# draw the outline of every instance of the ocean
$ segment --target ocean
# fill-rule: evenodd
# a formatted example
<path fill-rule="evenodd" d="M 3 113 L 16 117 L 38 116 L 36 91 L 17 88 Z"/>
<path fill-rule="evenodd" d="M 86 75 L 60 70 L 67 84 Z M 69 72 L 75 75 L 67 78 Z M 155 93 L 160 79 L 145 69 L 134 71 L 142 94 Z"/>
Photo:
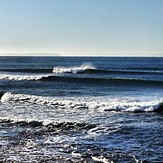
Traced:
<path fill-rule="evenodd" d="M 0 59 L 0 162 L 69 162 L 76 162 L 93 163 L 97 162 L 110 163 L 156 163 L 163 162 L 163 62 L 163 57 L 63 57 L 49 57 L 1 56 Z"/>

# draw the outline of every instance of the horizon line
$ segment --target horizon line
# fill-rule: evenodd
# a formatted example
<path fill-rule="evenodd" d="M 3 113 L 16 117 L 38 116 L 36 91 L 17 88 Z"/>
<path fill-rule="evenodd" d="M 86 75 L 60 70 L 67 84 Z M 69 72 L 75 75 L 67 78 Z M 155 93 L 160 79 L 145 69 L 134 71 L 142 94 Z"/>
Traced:
<path fill-rule="evenodd" d="M 21 52 L 23 53 L 19 52 L 5 52 L 7 53 L 0 52 L 0 56 L 32 56 L 30 57 L 35 56 L 40 56 L 40 57 L 42 56 L 47 57 L 45 56 L 64 57 L 163 57 L 163 51 L 162 53 L 160 52 L 151 52 L 149 53 L 145 52 L 147 53 L 139 52 L 130 52 L 132 53 L 128 52 L 124 53 L 125 52 L 117 52 L 101 54 L 65 54 L 46 52 Z"/>

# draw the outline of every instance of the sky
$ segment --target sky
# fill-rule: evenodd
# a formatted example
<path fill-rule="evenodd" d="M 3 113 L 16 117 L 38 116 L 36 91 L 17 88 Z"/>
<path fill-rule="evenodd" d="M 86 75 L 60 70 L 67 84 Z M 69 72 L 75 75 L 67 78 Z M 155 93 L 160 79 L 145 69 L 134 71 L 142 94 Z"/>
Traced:
<path fill-rule="evenodd" d="M 0 55 L 31 54 L 43 54 L 47 55 L 52 54 L 79 56 L 127 56 L 163 56 L 163 0 L 0 0 Z"/>

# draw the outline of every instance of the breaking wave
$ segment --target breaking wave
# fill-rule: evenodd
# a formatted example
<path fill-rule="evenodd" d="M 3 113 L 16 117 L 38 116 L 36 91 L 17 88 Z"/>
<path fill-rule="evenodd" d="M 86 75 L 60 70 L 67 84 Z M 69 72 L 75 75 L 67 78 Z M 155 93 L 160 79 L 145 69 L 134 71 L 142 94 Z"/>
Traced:
<path fill-rule="evenodd" d="M 57 76 L 52 74 L 44 75 L 16 75 L 2 74 L 4 75 L 0 75 L 0 80 L 6 80 L 23 81 L 39 81 L 37 80 L 48 82 L 67 82 L 67 83 L 71 82 L 75 82 L 89 84 L 124 84 L 122 85 L 135 84 L 144 85 L 151 84 L 157 86 L 163 86 L 163 81 L 161 80 L 149 80 L 145 79 L 129 78 L 106 78 L 88 77 L 84 77 L 66 76 Z"/>
<path fill-rule="evenodd" d="M 47 106 L 51 107 L 55 107 L 57 109 L 88 109 L 100 111 L 111 111 L 138 112 L 152 112 L 156 111 L 163 112 L 163 100 L 162 98 L 154 100 L 149 100 L 141 101 L 137 99 L 131 98 L 120 98 L 100 97 L 79 97 L 81 98 L 73 97 L 47 97 L 30 95 L 22 94 L 14 94 L 10 92 L 9 92 L 2 94 L 1 101 L 3 103 L 9 102 L 12 103 L 29 103 L 34 104 Z"/>
<path fill-rule="evenodd" d="M 16 75 L 2 74 L 4 75 L 0 75 L 0 80 L 12 80 L 19 81 L 28 80 L 26 81 L 35 80 L 39 80 L 45 77 L 49 77 L 51 75 Z"/>
<path fill-rule="evenodd" d="M 94 65 L 91 63 L 84 63 L 80 66 L 69 67 L 57 66 L 53 68 L 53 73 L 58 73 L 56 74 L 61 73 L 70 73 L 74 74 L 79 73 L 83 73 L 87 70 L 95 70 L 96 69 Z"/>
<path fill-rule="evenodd" d="M 63 73 L 74 74 L 115 74 L 119 75 L 124 74 L 136 75 L 143 74 L 160 75 L 158 74 L 162 75 L 163 73 L 163 71 L 153 70 L 154 71 L 138 70 L 127 70 L 129 69 L 124 70 L 102 69 L 98 69 L 93 65 L 90 63 L 85 63 L 80 66 L 72 67 L 57 66 L 53 68 L 40 68 L 34 69 L 30 68 L 14 69 L 8 68 L 10 69 L 0 69 L 1 72 L 5 72 L 24 73 L 31 73 L 36 74 L 36 73 L 40 74 L 41 73 L 45 73 L 43 74 L 49 73 L 49 74 L 53 72 L 54 73 L 59 74 Z"/>
<path fill-rule="evenodd" d="M 102 84 L 110 83 L 108 84 L 117 82 L 120 83 L 127 83 L 127 84 L 131 83 L 150 84 L 156 84 L 163 85 L 163 81 L 150 80 L 146 80 L 125 78 L 91 78 L 73 77 L 67 76 L 69 77 L 63 76 L 45 75 L 7 75 L 5 74 L 0 76 L 0 80 L 7 80 L 24 81 L 34 81 L 38 80 L 45 81 L 52 81 L 50 82 L 57 81 L 72 82 L 95 83 L 93 84 L 100 83 L 104 83 Z"/>

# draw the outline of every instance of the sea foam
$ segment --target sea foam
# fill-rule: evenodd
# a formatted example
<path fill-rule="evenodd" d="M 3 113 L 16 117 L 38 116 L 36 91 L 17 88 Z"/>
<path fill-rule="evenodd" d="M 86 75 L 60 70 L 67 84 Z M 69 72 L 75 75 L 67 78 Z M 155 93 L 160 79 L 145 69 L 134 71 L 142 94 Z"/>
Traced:
<path fill-rule="evenodd" d="M 1 73 L 0 78 L 0 80 L 12 80 L 19 81 L 28 80 L 26 81 L 35 80 L 39 80 L 43 78 L 43 77 L 47 77 L 51 75 L 14 75 L 4 74 L 2 75 Z"/>

